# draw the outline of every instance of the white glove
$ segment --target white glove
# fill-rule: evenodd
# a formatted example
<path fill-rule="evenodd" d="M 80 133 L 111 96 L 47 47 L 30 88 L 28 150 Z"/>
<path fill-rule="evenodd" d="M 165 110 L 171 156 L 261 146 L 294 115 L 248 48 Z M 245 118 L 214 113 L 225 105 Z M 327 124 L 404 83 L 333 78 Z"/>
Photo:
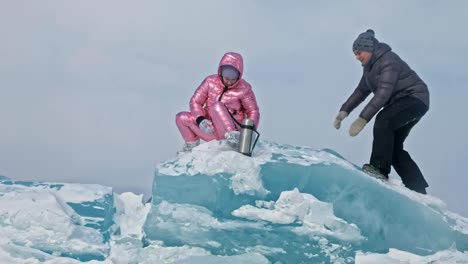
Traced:
<path fill-rule="evenodd" d="M 205 134 L 212 135 L 214 131 L 213 125 L 211 121 L 207 119 L 204 119 L 200 122 L 199 127 Z"/>
<path fill-rule="evenodd" d="M 238 147 L 240 135 L 240 132 L 238 131 L 230 131 L 225 133 L 225 143 L 226 143 L 232 147 L 232 148 L 237 149 Z"/>
<path fill-rule="evenodd" d="M 238 131 L 228 131 L 230 132 L 226 132 L 225 135 L 226 140 L 236 142 L 238 142 L 240 137 L 240 132 Z"/>
<path fill-rule="evenodd" d="M 367 123 L 368 122 L 364 119 L 360 117 L 353 122 L 349 130 L 349 135 L 353 137 L 359 134 L 359 133 L 364 127 Z"/>
<path fill-rule="evenodd" d="M 339 129 L 341 125 L 341 121 L 347 117 L 348 115 L 348 113 L 344 111 L 340 111 L 336 117 L 334 121 L 334 127 L 337 129 Z"/>

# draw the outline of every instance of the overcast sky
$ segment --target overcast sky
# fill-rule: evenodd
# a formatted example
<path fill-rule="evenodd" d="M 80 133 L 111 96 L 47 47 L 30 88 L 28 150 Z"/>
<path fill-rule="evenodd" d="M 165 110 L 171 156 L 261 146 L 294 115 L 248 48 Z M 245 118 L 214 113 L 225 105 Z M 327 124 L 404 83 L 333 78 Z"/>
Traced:
<path fill-rule="evenodd" d="M 371 149 L 373 120 L 355 139 L 349 136 L 347 130 L 364 105 L 356 109 L 337 132 L 332 125 L 337 111 L 356 86 L 363 69 L 352 54 L 351 46 L 358 34 L 369 28 L 373 28 L 379 41 L 389 44 L 428 84 L 431 95 L 431 108 L 407 139 L 406 148 L 420 166 L 430 186 L 428 192 L 442 199 L 455 212 L 468 217 L 468 180 L 465 166 L 468 161 L 468 130 L 466 106 L 468 99 L 468 37 L 466 33 L 468 1 L 308 1 L 214 0 L 180 1 L 171 0 L 159 1 L 14 1 L 0 0 L 0 174 L 19 180 L 95 183 L 114 187 L 117 192 L 130 191 L 150 195 L 155 165 L 173 157 L 184 144 L 175 125 L 175 113 L 188 110 L 188 102 L 194 91 L 205 77 L 216 72 L 219 60 L 225 52 L 234 51 L 243 54 L 245 66 L 244 78 L 253 85 L 261 111 L 260 131 L 263 139 L 280 143 L 333 149 L 358 165 L 368 162 Z"/>

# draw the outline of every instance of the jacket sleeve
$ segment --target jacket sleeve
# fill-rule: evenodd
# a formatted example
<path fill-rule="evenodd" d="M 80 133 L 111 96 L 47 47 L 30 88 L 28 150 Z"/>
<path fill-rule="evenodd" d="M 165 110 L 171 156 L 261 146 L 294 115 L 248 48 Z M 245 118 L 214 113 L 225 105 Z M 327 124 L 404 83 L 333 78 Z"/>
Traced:
<path fill-rule="evenodd" d="M 192 97 L 191 97 L 189 105 L 190 105 L 190 110 L 192 114 L 195 118 L 196 119 L 201 116 L 205 117 L 206 116 L 206 112 L 204 108 L 204 106 L 208 97 L 209 87 L 209 83 L 208 78 L 205 78 L 205 79 L 199 86 L 196 90 Z"/>
<path fill-rule="evenodd" d="M 364 119 L 369 122 L 373 117 L 381 108 L 385 106 L 390 99 L 393 93 L 394 88 L 398 79 L 399 71 L 398 67 L 390 61 L 389 61 L 383 65 L 381 70 L 377 88 L 372 99 L 368 103 L 361 112 L 360 117 Z"/>
<path fill-rule="evenodd" d="M 255 127 L 258 128 L 259 123 L 260 119 L 260 114 L 258 105 L 256 99 L 255 95 L 251 88 L 249 86 L 249 88 L 243 96 L 242 95 L 241 101 L 242 105 L 245 110 L 247 117 L 248 118 L 253 120 L 254 122 Z"/>
<path fill-rule="evenodd" d="M 370 93 L 370 89 L 368 89 L 365 80 L 364 74 L 363 74 L 359 83 L 357 87 L 340 109 L 340 111 L 344 111 L 348 113 L 348 114 L 352 112 L 360 103 L 365 100 Z"/>

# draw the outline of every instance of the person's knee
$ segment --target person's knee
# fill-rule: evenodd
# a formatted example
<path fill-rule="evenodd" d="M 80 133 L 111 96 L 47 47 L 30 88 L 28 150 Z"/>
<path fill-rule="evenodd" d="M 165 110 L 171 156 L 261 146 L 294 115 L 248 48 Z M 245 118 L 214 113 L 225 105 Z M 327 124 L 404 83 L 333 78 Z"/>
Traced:
<path fill-rule="evenodd" d="M 187 112 L 179 112 L 176 116 L 176 124 L 179 125 L 183 125 L 187 126 L 189 125 L 188 123 L 192 121 L 192 117 L 191 113 Z"/>
<path fill-rule="evenodd" d="M 389 129 L 391 128 L 391 124 L 390 120 L 384 117 L 378 115 L 376 119 L 375 118 L 374 127 L 374 131 L 377 130 L 384 130 Z"/>
<path fill-rule="evenodd" d="M 183 112 L 178 112 L 180 113 L 176 114 L 175 120 L 177 125 L 182 124 L 183 116 Z"/>
<path fill-rule="evenodd" d="M 210 106 L 210 110 L 209 111 L 214 123 L 219 123 L 220 121 L 223 122 L 222 120 L 229 120 L 232 118 L 231 117 L 228 110 L 224 104 L 220 102 L 215 102 Z"/>
<path fill-rule="evenodd" d="M 217 101 L 213 103 L 210 108 L 213 114 L 214 113 L 219 113 L 221 111 L 225 110 L 225 108 L 224 104 L 218 101 Z"/>

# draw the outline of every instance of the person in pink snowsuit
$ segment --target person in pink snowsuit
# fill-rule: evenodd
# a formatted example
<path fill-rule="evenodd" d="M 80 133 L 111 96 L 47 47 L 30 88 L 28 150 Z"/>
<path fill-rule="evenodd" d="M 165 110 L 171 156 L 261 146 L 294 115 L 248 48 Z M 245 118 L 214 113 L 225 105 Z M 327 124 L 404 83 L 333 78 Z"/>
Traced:
<path fill-rule="evenodd" d="M 250 84 L 242 78 L 243 72 L 243 59 L 240 54 L 233 52 L 227 52 L 220 60 L 217 73 L 206 77 L 196 90 L 190 101 L 190 112 L 181 112 L 176 115 L 176 124 L 182 136 L 185 141 L 184 150 L 189 150 L 198 145 L 200 138 L 205 141 L 217 140 L 224 139 L 226 134 L 231 132 L 240 130 L 239 124 L 246 118 L 252 119 L 256 128 L 258 127 L 260 114 L 255 95 Z"/>

